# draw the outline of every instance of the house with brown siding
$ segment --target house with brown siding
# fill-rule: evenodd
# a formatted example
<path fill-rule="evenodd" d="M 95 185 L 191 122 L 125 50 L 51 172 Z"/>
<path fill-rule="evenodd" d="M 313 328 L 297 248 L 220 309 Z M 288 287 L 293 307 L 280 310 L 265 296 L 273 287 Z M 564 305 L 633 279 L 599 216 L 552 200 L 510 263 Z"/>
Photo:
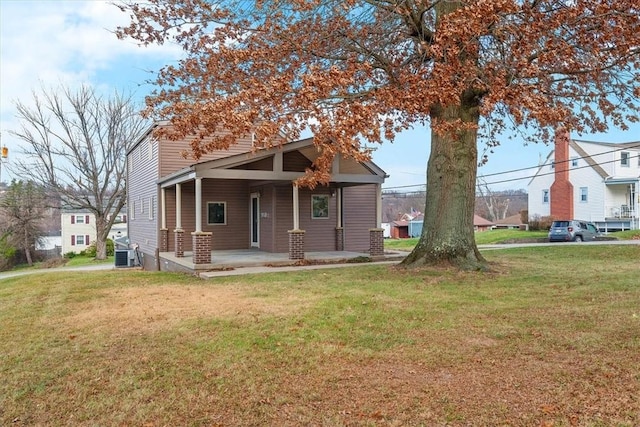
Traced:
<path fill-rule="evenodd" d="M 304 259 L 307 252 L 322 251 L 368 252 L 372 255 L 383 255 L 383 230 L 381 226 L 381 186 L 387 175 L 372 162 L 363 163 L 341 157 L 334 160 L 330 184 L 312 189 L 295 186 L 294 181 L 305 173 L 319 154 L 311 138 L 280 144 L 268 148 L 254 149 L 251 135 L 240 136 L 228 150 L 217 150 L 206 154 L 197 161 L 184 157 L 182 153 L 189 150 L 189 139 L 174 141 L 158 139 L 153 130 L 163 124 L 156 124 L 127 152 L 128 235 L 131 246 L 137 250 L 146 269 L 173 269 L 172 262 L 178 259 L 192 271 L 211 268 L 216 251 L 249 250 L 288 254 L 290 260 Z"/>

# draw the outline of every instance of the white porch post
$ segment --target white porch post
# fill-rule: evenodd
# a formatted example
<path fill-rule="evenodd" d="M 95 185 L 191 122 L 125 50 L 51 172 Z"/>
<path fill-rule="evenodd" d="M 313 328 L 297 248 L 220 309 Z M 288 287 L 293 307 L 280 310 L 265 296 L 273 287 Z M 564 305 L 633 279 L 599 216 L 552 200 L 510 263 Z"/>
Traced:
<path fill-rule="evenodd" d="M 376 187 L 376 228 L 381 228 L 382 224 L 382 189 L 381 184 L 377 184 Z"/>
<path fill-rule="evenodd" d="M 341 193 L 342 193 L 341 188 L 337 188 L 336 191 L 336 203 L 337 215 L 336 213 L 337 218 L 337 222 L 336 227 L 341 229 L 342 225 L 342 209 L 341 204 L 342 200 Z"/>
<path fill-rule="evenodd" d="M 161 229 L 166 229 L 166 190 L 165 188 L 161 188 L 161 203 L 160 207 L 161 213 Z"/>
<path fill-rule="evenodd" d="M 299 189 L 297 185 L 293 183 L 293 229 L 288 231 L 289 237 L 289 259 L 296 260 L 304 259 L 305 254 L 304 243 L 305 230 L 300 230 L 299 211 Z"/>
<path fill-rule="evenodd" d="M 384 230 L 381 228 L 382 224 L 382 189 L 381 184 L 376 184 L 375 198 L 376 208 L 375 206 L 376 218 L 376 227 L 369 230 L 370 238 L 370 243 L 369 252 L 372 257 L 377 256 L 384 256 Z"/>
<path fill-rule="evenodd" d="M 181 206 L 182 202 L 181 201 L 181 184 L 176 184 L 176 229 L 182 229 L 181 214 L 182 209 Z"/>
<path fill-rule="evenodd" d="M 293 230 L 299 230 L 299 191 L 298 186 L 294 184 L 293 187 Z"/>
<path fill-rule="evenodd" d="M 344 251 L 344 234 L 342 212 L 342 190 L 339 186 L 335 191 L 336 203 L 336 211 L 337 222 L 336 220 L 335 249 L 338 251 Z"/>
<path fill-rule="evenodd" d="M 196 178 L 195 181 L 195 232 L 198 233 L 202 231 L 202 178 Z"/>

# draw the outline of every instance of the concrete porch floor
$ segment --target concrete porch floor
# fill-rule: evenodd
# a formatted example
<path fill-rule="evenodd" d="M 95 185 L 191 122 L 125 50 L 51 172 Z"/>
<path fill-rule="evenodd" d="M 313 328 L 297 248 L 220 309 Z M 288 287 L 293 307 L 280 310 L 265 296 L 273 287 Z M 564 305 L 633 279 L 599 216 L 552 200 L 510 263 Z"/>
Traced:
<path fill-rule="evenodd" d="M 289 253 L 273 253 L 261 251 L 257 249 L 246 249 L 242 250 L 234 250 L 212 251 L 212 263 L 194 265 L 192 252 L 185 252 L 185 257 L 176 257 L 173 252 L 160 252 L 160 258 L 161 270 L 170 269 L 165 267 L 170 263 L 181 267 L 185 270 L 190 270 L 196 273 L 212 270 L 252 267 L 277 266 L 289 266 L 303 263 L 289 259 Z M 305 252 L 305 261 L 324 263 L 338 263 L 361 257 L 370 258 L 375 261 L 384 261 L 401 260 L 407 253 L 393 251 L 385 252 L 385 255 L 374 257 L 365 252 L 335 251 L 323 251 L 321 252 Z"/>

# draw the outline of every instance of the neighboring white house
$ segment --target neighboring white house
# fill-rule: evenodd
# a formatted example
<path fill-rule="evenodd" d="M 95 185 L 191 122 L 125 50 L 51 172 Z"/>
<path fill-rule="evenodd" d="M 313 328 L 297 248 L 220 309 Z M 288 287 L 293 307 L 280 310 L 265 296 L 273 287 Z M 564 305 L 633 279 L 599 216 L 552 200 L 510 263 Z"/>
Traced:
<path fill-rule="evenodd" d="M 528 203 L 529 215 L 550 216 L 560 219 L 580 219 L 593 222 L 603 231 L 640 228 L 638 217 L 640 210 L 640 141 L 624 143 L 610 143 L 575 140 L 571 140 L 567 134 L 556 136 L 555 148 L 540 167 L 528 185 Z"/>
<path fill-rule="evenodd" d="M 61 217 L 62 254 L 73 252 L 78 253 L 86 249 L 91 243 L 95 242 L 97 234 L 95 226 L 95 216 L 91 213 L 85 210 L 63 210 Z M 119 214 L 109 233 L 109 238 L 113 240 L 127 236 L 126 214 Z"/>

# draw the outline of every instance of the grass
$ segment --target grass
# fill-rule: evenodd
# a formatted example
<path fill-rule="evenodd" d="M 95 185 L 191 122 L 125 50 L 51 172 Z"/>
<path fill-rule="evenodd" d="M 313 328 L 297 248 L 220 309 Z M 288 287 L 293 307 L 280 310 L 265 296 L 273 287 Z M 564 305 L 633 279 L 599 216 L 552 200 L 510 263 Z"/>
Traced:
<path fill-rule="evenodd" d="M 27 264 L 21 264 L 12 268 L 11 271 L 34 270 L 47 268 L 45 269 L 60 267 L 77 267 L 100 264 L 114 263 L 114 256 L 109 256 L 104 260 L 98 260 L 93 257 L 77 255 L 74 257 L 69 259 L 65 258 L 53 258 L 47 261 L 41 262 L 37 262 L 30 266 Z"/>
<path fill-rule="evenodd" d="M 549 232 L 545 231 L 525 231 L 510 229 L 499 229 L 482 232 L 476 232 L 475 235 L 476 242 L 478 245 L 503 243 L 517 241 L 529 241 L 541 238 L 546 238 Z M 385 239 L 385 249 L 387 249 L 411 251 L 420 238 L 409 238 L 407 239 Z"/>
<path fill-rule="evenodd" d="M 485 254 L 496 269 L 491 273 L 466 273 L 434 269 L 406 271 L 382 265 L 229 277 L 205 282 L 186 275 L 121 270 L 89 273 L 56 272 L 1 280 L 0 291 L 0 425 L 284 425 L 364 426 L 383 425 L 475 425 L 640 426 L 640 289 L 637 276 L 640 246 L 559 245 L 555 246 L 492 251 Z"/>
<path fill-rule="evenodd" d="M 67 267 L 76 267 L 90 265 L 99 264 L 114 263 L 114 255 L 106 257 L 108 258 L 104 260 L 98 260 L 93 257 L 85 256 L 76 256 L 68 260 L 65 265 Z"/>
<path fill-rule="evenodd" d="M 640 230 L 625 230 L 627 231 L 613 232 L 607 235 L 615 237 L 621 240 L 625 240 L 640 239 Z"/>

